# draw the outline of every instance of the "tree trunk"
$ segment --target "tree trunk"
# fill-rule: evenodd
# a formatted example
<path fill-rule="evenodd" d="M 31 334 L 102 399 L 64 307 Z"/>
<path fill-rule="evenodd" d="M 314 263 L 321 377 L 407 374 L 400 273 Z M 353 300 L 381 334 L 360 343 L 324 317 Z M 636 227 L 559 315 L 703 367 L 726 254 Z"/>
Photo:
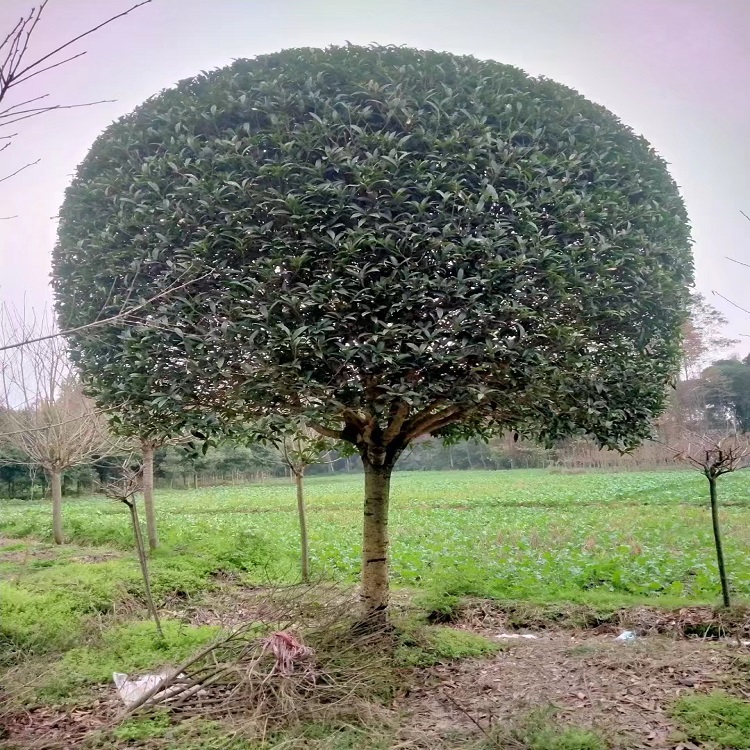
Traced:
<path fill-rule="evenodd" d="M 708 476 L 710 495 L 712 523 L 720 580 L 722 589 L 723 607 L 730 607 L 730 595 L 728 582 L 726 574 L 719 522 L 717 493 L 716 482 L 716 477 Z"/>
<path fill-rule="evenodd" d="M 143 467 L 143 492 L 149 549 L 154 551 L 159 545 L 154 503 L 154 445 L 149 441 L 144 440 L 142 443 Z"/>
<path fill-rule="evenodd" d="M 301 554 L 301 575 L 304 583 L 309 583 L 309 548 L 303 483 L 304 475 L 304 468 L 297 470 L 293 470 L 296 486 L 297 504 L 300 532 Z"/>
<path fill-rule="evenodd" d="M 388 515 L 390 492 L 390 483 L 393 464 L 375 465 L 363 458 L 365 477 L 365 490 L 362 569 L 362 597 L 365 616 L 369 624 L 375 627 L 385 625 L 387 620 L 388 592 Z"/>
<path fill-rule="evenodd" d="M 135 543 L 139 559 L 147 602 L 148 608 L 154 620 L 157 631 L 160 639 L 164 640 L 164 637 L 156 607 L 153 598 L 150 583 L 150 578 L 146 556 L 137 510 L 135 498 L 129 500 L 124 500 L 130 511 Z"/>
<path fill-rule="evenodd" d="M 62 509 L 62 476 L 60 470 L 51 470 L 49 474 L 52 501 L 53 523 L 53 535 L 55 543 L 60 545 L 64 543 Z"/>

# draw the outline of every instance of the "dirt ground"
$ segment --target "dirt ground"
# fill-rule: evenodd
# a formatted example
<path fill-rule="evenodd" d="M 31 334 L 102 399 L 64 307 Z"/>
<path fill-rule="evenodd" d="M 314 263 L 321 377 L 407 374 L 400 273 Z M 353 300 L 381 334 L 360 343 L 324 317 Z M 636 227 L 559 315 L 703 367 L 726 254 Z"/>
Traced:
<path fill-rule="evenodd" d="M 600 730 L 616 748 L 631 750 L 694 750 L 695 745 L 680 741 L 666 709 L 682 693 L 728 687 L 750 698 L 750 649 L 736 642 L 678 638 L 664 634 L 640 637 L 631 643 L 617 641 L 614 634 L 549 630 L 534 633 L 536 639 L 497 639 L 507 646 L 492 659 L 461 661 L 420 670 L 394 706 L 400 728 L 397 735 L 400 748 L 457 748 L 491 728 L 539 706 L 555 706 L 561 719 Z M 65 711 L 45 707 L 18 715 L 6 723 L 4 741 L 13 746 L 41 748 L 47 746 L 76 746 L 88 731 L 104 726 L 119 710 L 113 688 L 104 688 L 94 704 Z M 494 639 L 501 631 L 475 625 L 472 629 Z"/>
<path fill-rule="evenodd" d="M 440 744 L 460 729 L 468 733 L 480 732 L 539 706 L 553 705 L 562 717 L 580 726 L 597 728 L 612 741 L 614 747 L 631 750 L 677 748 L 681 743 L 674 739 L 676 727 L 667 714 L 669 704 L 683 693 L 724 687 L 737 672 L 743 657 L 750 658 L 750 649 L 731 642 L 714 642 L 696 639 L 677 639 L 663 634 L 639 638 L 634 643 L 618 642 L 612 634 L 575 633 L 549 630 L 537 634 L 537 639 L 500 640 L 510 645 L 493 659 L 479 662 L 462 662 L 430 668 L 399 704 L 405 714 L 403 736 L 432 736 Z M 750 698 L 750 676 L 745 675 L 747 693 Z M 490 637 L 498 634 L 483 630 Z"/>
<path fill-rule="evenodd" d="M 581 620 L 572 610 L 562 619 L 534 611 L 526 605 L 502 605 L 480 600 L 467 605 L 453 627 L 474 631 L 502 645 L 502 650 L 490 658 L 446 663 L 405 675 L 404 686 L 392 706 L 391 718 L 398 726 L 394 746 L 402 750 L 455 750 L 468 747 L 491 729 L 539 707 L 554 707 L 560 720 L 600 730 L 614 750 L 697 750 L 697 746 L 679 739 L 668 708 L 680 695 L 723 688 L 750 701 L 750 618 L 726 622 L 711 607 L 694 607 L 670 612 L 645 606 L 617 612 L 604 619 Z M 0 748 L 78 748 L 86 736 L 110 724 L 122 708 L 112 685 L 99 687 L 92 701 L 64 709 L 46 705 L 0 717 Z M 191 624 L 209 624 L 231 629 L 244 622 L 272 619 L 265 590 L 239 586 L 229 577 L 225 588 L 199 602 L 174 601 L 161 615 L 178 617 Z M 352 594 L 331 588 L 329 604 L 341 606 Z M 405 612 L 410 607 L 410 595 L 397 591 L 393 605 Z M 633 643 L 616 640 L 623 628 L 638 633 Z"/>

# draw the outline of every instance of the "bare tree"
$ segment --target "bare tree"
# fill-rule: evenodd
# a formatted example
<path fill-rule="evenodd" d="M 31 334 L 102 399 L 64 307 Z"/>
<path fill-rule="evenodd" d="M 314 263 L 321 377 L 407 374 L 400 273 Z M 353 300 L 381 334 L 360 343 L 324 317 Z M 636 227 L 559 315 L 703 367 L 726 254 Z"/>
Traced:
<path fill-rule="evenodd" d="M 43 468 L 50 482 L 53 513 L 53 535 L 57 545 L 64 542 L 62 518 L 62 476 L 66 470 L 122 449 L 122 442 L 111 438 L 104 415 L 84 394 L 69 360 L 64 340 L 58 337 L 50 337 L 31 345 L 9 350 L 0 354 L 0 441 L 23 455 L 28 463 Z M 44 313 L 40 318 L 30 317 L 4 306 L 0 311 L 0 336 L 3 341 L 16 341 L 34 337 L 35 332 L 54 330 L 54 322 Z"/>
<path fill-rule="evenodd" d="M 731 601 L 722 543 L 718 510 L 717 481 L 722 475 L 732 472 L 746 465 L 750 456 L 750 439 L 741 435 L 722 436 L 707 434 L 701 435 L 689 434 L 685 436 L 683 446 L 675 451 L 675 458 L 686 462 L 703 473 L 708 481 L 713 532 L 724 606 L 729 608 Z"/>
<path fill-rule="evenodd" d="M 699 377 L 703 368 L 710 362 L 711 358 L 739 343 L 738 340 L 723 335 L 723 329 L 729 322 L 721 312 L 708 302 L 702 294 L 695 292 L 691 294 L 690 307 L 690 316 L 683 326 L 683 376 L 685 380 Z"/>
<path fill-rule="evenodd" d="M 292 473 L 296 487 L 301 549 L 301 573 L 302 579 L 305 583 L 309 582 L 309 546 L 305 503 L 304 496 L 304 477 L 306 468 L 313 464 L 326 462 L 326 458 L 336 446 L 336 441 L 324 437 L 302 422 L 290 426 L 290 432 L 284 437 L 279 446 L 279 451 L 283 461 Z"/>
<path fill-rule="evenodd" d="M 78 42 L 111 23 L 129 14 L 152 0 L 144 0 L 60 43 L 43 53 L 36 55 L 31 54 L 32 40 L 42 21 L 49 0 L 42 0 L 39 5 L 31 7 L 28 13 L 22 17 L 5 33 L 0 32 L 0 143 L 0 151 L 8 150 L 18 133 L 7 131 L 20 122 L 56 110 L 84 107 L 113 100 L 102 100 L 68 104 L 51 101 L 47 93 L 27 98 L 23 94 L 14 97 L 29 80 L 66 64 L 86 54 L 85 50 L 76 52 L 75 47 Z M 39 159 L 27 163 L 0 177 L 0 182 L 7 180 L 37 163 Z"/>

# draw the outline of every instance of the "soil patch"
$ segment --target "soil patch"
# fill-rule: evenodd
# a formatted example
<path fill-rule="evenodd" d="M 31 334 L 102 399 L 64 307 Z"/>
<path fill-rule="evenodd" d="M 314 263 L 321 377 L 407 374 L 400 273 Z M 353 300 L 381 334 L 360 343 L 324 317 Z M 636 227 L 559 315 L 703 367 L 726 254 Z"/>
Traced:
<path fill-rule="evenodd" d="M 479 628 L 500 629 L 530 629 L 539 630 L 569 628 L 574 630 L 586 629 L 598 634 L 618 633 L 625 629 L 634 631 L 639 635 L 649 635 L 665 633 L 683 637 L 696 636 L 715 639 L 725 637 L 744 639 L 750 638 L 750 606 L 738 606 L 726 611 L 710 606 L 690 606 L 677 609 L 668 609 L 652 606 L 641 606 L 603 611 L 589 605 L 561 604 L 540 605 L 521 602 L 497 602 L 478 599 L 467 601 L 460 609 L 460 620 Z"/>
<path fill-rule="evenodd" d="M 59 750 L 78 747 L 90 732 L 100 729 L 113 720 L 119 706 L 116 698 L 103 689 L 103 696 L 90 704 L 67 708 L 50 706 L 35 707 L 25 711 L 4 716 L 0 714 L 0 747 L 17 748 L 32 750 Z"/>
<path fill-rule="evenodd" d="M 631 643 L 616 641 L 613 635 L 546 631 L 531 639 L 508 640 L 509 648 L 488 661 L 459 662 L 423 670 L 400 707 L 406 712 L 404 739 L 432 734 L 438 747 L 459 730 L 471 736 L 499 722 L 506 722 L 536 707 L 555 706 L 561 718 L 580 726 L 596 728 L 611 739 L 614 747 L 634 750 L 675 747 L 674 733 L 677 728 L 668 716 L 668 706 L 683 693 L 727 687 L 727 678 L 743 653 L 750 657 L 750 650 L 732 643 L 670 638 L 661 634 L 638 639 Z M 498 632 L 482 628 L 481 633 L 492 638 Z"/>

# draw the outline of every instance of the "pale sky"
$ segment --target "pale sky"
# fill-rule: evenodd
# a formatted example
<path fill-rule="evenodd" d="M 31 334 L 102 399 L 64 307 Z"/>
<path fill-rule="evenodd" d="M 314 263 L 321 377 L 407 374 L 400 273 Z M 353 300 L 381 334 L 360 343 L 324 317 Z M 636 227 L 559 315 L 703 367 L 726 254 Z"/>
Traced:
<path fill-rule="evenodd" d="M 101 99 L 117 99 L 114 103 L 53 113 L 18 124 L 14 146 L 0 155 L 0 177 L 39 157 L 42 162 L 0 185 L 0 216 L 19 214 L 17 219 L 0 222 L 0 300 L 39 307 L 52 300 L 48 284 L 56 215 L 71 175 L 97 135 L 116 118 L 177 80 L 247 57 L 291 47 L 352 43 L 401 44 L 490 58 L 564 83 L 611 110 L 650 141 L 667 162 L 684 196 L 693 227 L 697 288 L 730 319 L 729 334 L 750 336 L 750 316 L 711 294 L 716 290 L 743 307 L 750 308 L 750 269 L 731 262 L 726 255 L 750 264 L 750 224 L 739 211 L 750 212 L 750 0 L 157 0 L 84 41 L 73 51 L 88 50 L 86 56 L 31 82 L 17 93 L 25 98 L 50 91 L 55 103 L 68 104 Z M 35 41 L 37 50 L 43 53 L 132 4 L 136 0 L 51 0 Z M 0 30 L 3 35 L 34 0 L 0 0 Z M 744 338 L 736 350 L 744 354 L 750 350 L 750 338 Z"/>

